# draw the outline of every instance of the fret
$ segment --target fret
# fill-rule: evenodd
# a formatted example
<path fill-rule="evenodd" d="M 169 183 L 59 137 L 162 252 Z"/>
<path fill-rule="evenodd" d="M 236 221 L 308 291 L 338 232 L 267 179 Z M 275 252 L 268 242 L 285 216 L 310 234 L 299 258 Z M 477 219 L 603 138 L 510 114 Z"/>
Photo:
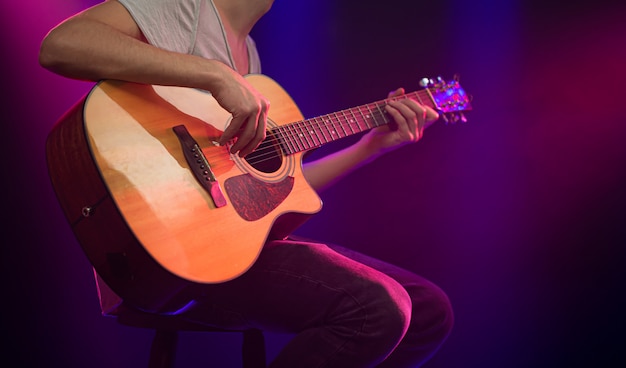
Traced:
<path fill-rule="evenodd" d="M 364 125 L 367 126 L 367 117 L 368 115 L 363 112 L 363 106 L 357 108 L 357 109 L 361 117 L 361 120 L 357 119 L 357 128 L 359 132 L 361 132 L 366 129 L 363 128 Z"/>
<path fill-rule="evenodd" d="M 371 104 L 369 104 L 365 105 L 366 108 L 368 113 L 366 115 L 367 119 L 365 122 L 367 127 L 361 130 L 364 130 L 373 128 L 377 126 L 375 122 L 375 118 L 373 112 L 371 108 Z M 371 125 L 370 121 L 374 122 L 373 123 L 373 125 Z"/>
<path fill-rule="evenodd" d="M 288 136 L 287 129 L 286 131 L 285 126 L 278 126 L 277 130 L 281 138 L 281 145 L 286 153 L 287 154 L 292 154 L 296 152 L 296 151 L 291 143 L 291 141 Z"/>
<path fill-rule="evenodd" d="M 361 120 L 358 121 L 358 123 L 357 127 L 360 133 L 361 132 L 365 130 L 368 129 L 368 124 L 367 120 L 369 119 L 369 114 L 361 107 L 359 110 L 361 116 Z"/>
<path fill-rule="evenodd" d="M 332 115 L 334 115 L 339 124 L 339 128 L 341 128 L 342 129 L 338 129 L 338 134 L 340 137 L 344 137 L 348 136 L 347 132 L 345 129 L 344 125 L 345 125 L 343 120 L 338 114 L 340 113 L 336 112 Z M 343 136 L 342 134 L 343 132 Z"/>
<path fill-rule="evenodd" d="M 329 135 L 329 141 L 334 141 L 336 136 L 335 123 L 332 119 L 332 115 L 324 115 L 323 117 L 324 127 L 328 133 Z"/>
<path fill-rule="evenodd" d="M 333 115 L 329 115 L 329 118 L 332 124 L 331 125 L 333 136 L 333 140 L 338 140 L 336 139 L 342 138 L 340 130 L 341 126 L 341 121 L 337 120 L 337 117 L 334 113 Z"/>
<path fill-rule="evenodd" d="M 346 120 L 348 123 L 347 125 L 350 130 L 350 134 L 355 134 L 355 132 L 352 126 L 356 121 L 357 119 L 355 114 L 354 113 L 353 109 L 349 109 L 347 110 L 343 110 L 350 112 L 351 116 L 349 119 L 346 115 Z"/>
<path fill-rule="evenodd" d="M 415 93 L 420 101 L 420 103 L 422 103 L 425 105 L 434 109 L 437 109 L 436 104 L 429 90 L 419 90 L 421 91 L 416 91 Z M 423 97 L 418 97 L 421 95 Z"/>
<path fill-rule="evenodd" d="M 277 143 L 280 147 L 281 151 L 286 155 L 288 151 L 284 143 L 285 143 L 281 133 L 279 127 L 274 127 L 269 130 L 268 135 L 269 136 L 270 134 L 273 138 L 273 140 L 277 142 Z"/>
<path fill-rule="evenodd" d="M 317 123 L 317 119 L 314 119 L 315 123 L 312 127 L 320 144 L 321 145 L 322 145 L 327 142 L 321 130 L 318 121 Z"/>
<path fill-rule="evenodd" d="M 322 136 L 321 137 L 321 141 L 322 143 L 326 143 L 330 142 L 322 127 L 323 123 L 323 121 L 321 117 L 317 117 L 313 120 L 315 121 L 316 131 L 318 133 L 318 137 Z"/>
<path fill-rule="evenodd" d="M 294 154 L 295 153 L 300 151 L 300 147 L 298 145 L 294 135 L 293 128 L 292 124 L 289 124 L 285 126 L 287 135 L 290 143 L 293 149 Z"/>
<path fill-rule="evenodd" d="M 337 134 L 334 127 L 332 127 L 332 121 L 328 115 L 323 115 L 327 119 L 322 118 L 324 122 L 323 127 L 327 129 L 326 130 L 328 133 L 328 138 L 329 136 L 328 142 L 334 141 L 336 138 Z"/>
<path fill-rule="evenodd" d="M 424 105 L 424 103 L 419 93 L 415 92 L 416 93 L 413 93 L 417 99 L 420 104 Z"/>
<path fill-rule="evenodd" d="M 290 128 L 292 131 L 294 140 L 297 146 L 299 151 L 303 151 L 306 148 L 303 143 L 301 134 L 298 130 L 298 122 L 290 124 L 289 123 Z"/>
<path fill-rule="evenodd" d="M 294 146 L 293 145 L 292 139 L 290 138 L 290 134 L 287 125 L 280 127 L 281 133 L 286 145 L 291 153 L 293 153 L 297 152 Z"/>
<path fill-rule="evenodd" d="M 304 138 L 304 142 L 302 142 L 306 145 L 306 149 L 310 149 L 314 145 L 311 140 L 309 134 L 306 130 L 304 125 L 305 121 L 302 121 L 297 124 L 299 129 L 299 133 L 302 138 Z"/>
<path fill-rule="evenodd" d="M 349 132 L 346 128 L 346 125 L 348 128 L 350 124 L 350 120 L 346 114 L 346 110 L 341 110 L 340 113 L 342 114 L 342 118 L 343 122 L 342 126 L 341 126 L 344 133 L 344 136 L 348 136 L 352 135 L 352 131 Z"/>
<path fill-rule="evenodd" d="M 291 138 L 291 141 L 297 153 L 304 150 L 304 147 L 302 147 L 302 143 L 299 138 L 298 135 L 295 124 L 288 124 L 287 126 L 289 130 L 289 134 Z"/>
<path fill-rule="evenodd" d="M 293 124 L 288 124 L 288 128 L 290 129 L 292 135 L 292 139 L 294 142 L 297 149 L 296 153 L 297 152 L 303 151 L 305 149 L 298 133 L 296 125 L 296 124 L 291 123 Z"/>
<path fill-rule="evenodd" d="M 313 146 L 311 147 L 318 147 L 322 145 L 322 142 L 319 137 L 318 132 L 314 125 L 312 124 L 311 119 L 307 120 L 306 120 L 302 123 L 304 123 L 312 142 L 313 142 Z"/>
<path fill-rule="evenodd" d="M 385 105 L 378 103 L 374 105 L 376 109 L 376 110 L 373 114 L 376 126 L 386 125 L 389 121 L 386 116 L 386 112 L 383 107 Z M 379 122 L 379 117 L 382 121 L 383 122 Z"/>

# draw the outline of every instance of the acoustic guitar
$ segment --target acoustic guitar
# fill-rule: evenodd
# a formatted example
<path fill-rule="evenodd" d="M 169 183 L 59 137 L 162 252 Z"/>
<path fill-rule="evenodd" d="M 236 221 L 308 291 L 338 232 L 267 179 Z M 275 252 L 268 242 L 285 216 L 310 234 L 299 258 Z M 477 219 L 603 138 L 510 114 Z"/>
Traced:
<path fill-rule="evenodd" d="M 271 102 L 266 138 L 254 152 L 244 158 L 231 154 L 228 145 L 220 146 L 216 142 L 231 120 L 231 115 L 207 92 L 189 88 L 138 84 L 108 80 L 99 83 L 57 122 L 47 139 L 47 158 L 51 180 L 58 199 L 78 241 L 97 272 L 114 291 L 140 308 L 152 311 L 176 308 L 165 304 L 192 283 L 220 283 L 239 277 L 254 263 L 268 238 L 283 238 L 322 206 L 320 199 L 304 178 L 301 163 L 303 153 L 330 142 L 390 123 L 391 119 L 384 110 L 384 100 L 305 120 L 289 95 L 274 80 L 262 75 L 248 75 L 247 80 Z M 413 98 L 449 117 L 458 120 L 458 113 L 472 108 L 467 95 L 456 80 L 449 83 L 438 81 L 423 89 L 400 97 Z"/>

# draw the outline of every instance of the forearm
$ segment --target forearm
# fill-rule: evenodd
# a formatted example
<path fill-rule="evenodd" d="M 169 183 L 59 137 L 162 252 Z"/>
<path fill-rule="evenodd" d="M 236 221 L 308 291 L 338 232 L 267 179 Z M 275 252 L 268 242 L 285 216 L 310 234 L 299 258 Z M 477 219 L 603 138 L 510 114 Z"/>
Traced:
<path fill-rule="evenodd" d="M 390 101 L 386 107 L 386 111 L 394 120 L 398 126 L 396 129 L 391 129 L 387 126 L 382 126 L 371 130 L 367 133 L 355 144 L 343 150 L 308 164 L 304 168 L 304 175 L 315 190 L 321 191 L 351 172 L 385 154 L 408 144 L 417 142 L 423 134 L 424 129 L 438 119 L 438 113 L 430 108 L 422 106 L 411 100 L 407 100 Z M 398 95 L 405 93 L 401 88 L 391 95 Z"/>
<path fill-rule="evenodd" d="M 371 150 L 371 147 L 367 146 L 362 140 L 344 149 L 314 161 L 305 164 L 303 168 L 305 176 L 313 188 L 317 191 L 322 191 L 350 173 L 372 161 L 380 155 Z"/>
<path fill-rule="evenodd" d="M 230 151 L 244 156 L 250 153 L 265 136 L 265 120 L 269 103 L 242 75 L 222 62 L 193 55 L 168 51 L 148 44 L 137 23 L 124 6 L 115 0 L 110 0 L 99 4 L 65 21 L 53 29 L 45 38 L 41 45 L 40 56 L 41 65 L 54 72 L 70 78 L 96 81 L 104 79 L 112 79 L 154 85 L 169 85 L 202 89 L 210 91 L 217 102 L 232 115 L 232 120 L 220 139 L 222 144 L 235 139 Z"/>

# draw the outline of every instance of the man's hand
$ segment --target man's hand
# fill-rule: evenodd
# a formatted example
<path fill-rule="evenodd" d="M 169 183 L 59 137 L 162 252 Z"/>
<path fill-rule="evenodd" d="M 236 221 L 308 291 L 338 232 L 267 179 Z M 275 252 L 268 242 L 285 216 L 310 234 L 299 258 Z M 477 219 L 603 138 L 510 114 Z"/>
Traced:
<path fill-rule="evenodd" d="M 414 100 L 407 98 L 390 100 L 385 107 L 386 112 L 390 115 L 394 122 L 394 125 L 387 125 L 376 128 L 372 130 L 363 137 L 365 141 L 372 151 L 373 155 L 379 155 L 410 143 L 417 142 L 423 135 L 424 129 L 439 118 L 438 113 L 429 107 L 420 104 Z M 398 97 L 404 95 L 404 89 L 400 88 L 389 94 L 388 98 Z"/>
<path fill-rule="evenodd" d="M 237 153 L 242 157 L 246 156 L 254 150 L 266 136 L 266 124 L 270 102 L 262 95 L 240 75 L 231 69 L 225 66 L 223 73 L 223 77 L 217 87 L 212 88 L 211 92 L 219 104 L 226 110 L 232 114 L 232 120 L 221 137 L 219 143 L 223 145 L 232 139 L 237 139 L 231 149 L 231 153 Z"/>

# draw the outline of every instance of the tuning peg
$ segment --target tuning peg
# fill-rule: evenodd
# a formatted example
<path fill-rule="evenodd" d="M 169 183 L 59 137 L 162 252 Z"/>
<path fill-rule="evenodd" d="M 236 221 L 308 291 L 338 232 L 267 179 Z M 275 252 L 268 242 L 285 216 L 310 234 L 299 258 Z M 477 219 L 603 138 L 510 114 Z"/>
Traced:
<path fill-rule="evenodd" d="M 438 76 L 436 80 L 435 87 L 442 89 L 446 88 L 446 84 L 447 82 L 440 76 Z"/>
<path fill-rule="evenodd" d="M 445 124 L 455 124 L 460 122 L 462 123 L 466 123 L 467 121 L 466 117 L 465 116 L 462 112 L 458 112 L 456 113 L 446 113 L 441 115 L 441 117 Z"/>
<path fill-rule="evenodd" d="M 430 87 L 434 85 L 434 81 L 432 79 L 426 78 L 422 78 L 419 83 L 420 86 L 426 88 Z"/>

